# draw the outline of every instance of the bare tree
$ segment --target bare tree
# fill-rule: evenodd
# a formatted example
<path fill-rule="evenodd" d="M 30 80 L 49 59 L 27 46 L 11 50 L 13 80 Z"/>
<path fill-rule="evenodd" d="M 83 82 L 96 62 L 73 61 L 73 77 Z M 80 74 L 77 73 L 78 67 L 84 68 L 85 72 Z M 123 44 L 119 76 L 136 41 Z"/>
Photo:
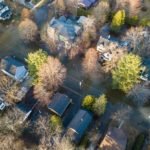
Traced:
<path fill-rule="evenodd" d="M 101 27 L 107 20 L 108 15 L 110 10 L 109 3 L 106 1 L 100 1 L 98 5 L 95 7 L 94 8 L 92 13 L 95 18 L 96 22 L 96 24 L 97 28 Z"/>
<path fill-rule="evenodd" d="M 92 41 L 96 39 L 97 35 L 96 25 L 96 21 L 94 17 L 90 16 L 89 15 L 86 19 L 86 20 L 83 25 L 83 31 L 81 37 L 81 42 L 84 47 L 87 48 L 89 47 Z"/>
<path fill-rule="evenodd" d="M 85 55 L 85 59 L 84 57 L 83 62 L 82 64 L 84 73 L 88 75 L 91 75 L 96 73 L 97 74 L 99 70 L 99 66 L 100 68 L 98 61 L 98 54 L 96 50 L 92 48 L 88 49 L 88 50 Z"/>
<path fill-rule="evenodd" d="M 27 18 L 30 19 L 31 17 L 31 11 L 29 9 L 25 8 L 23 8 L 21 14 L 22 21 L 23 20 Z"/>
<path fill-rule="evenodd" d="M 150 56 L 150 46 L 149 48 L 150 42 L 150 30 L 149 32 L 148 28 L 138 27 L 133 27 L 129 29 L 126 33 L 125 39 L 129 41 L 130 43 L 131 48 L 132 48 L 134 53 L 139 54 L 141 56 Z"/>
<path fill-rule="evenodd" d="M 50 97 L 54 91 L 56 91 L 58 88 L 63 82 L 65 78 L 66 74 L 66 69 L 57 58 L 56 58 L 49 56 L 46 63 L 44 63 L 38 73 L 39 81 L 38 83 L 35 87 L 35 93 L 36 97 L 42 101 L 43 99 L 46 104 L 49 101 Z"/>
<path fill-rule="evenodd" d="M 39 134 L 40 135 L 41 135 L 40 143 L 38 147 L 39 149 L 40 150 L 50 150 L 48 149 L 55 150 L 62 150 L 60 149 L 67 150 L 73 150 L 73 146 L 72 145 L 68 139 L 64 137 L 63 139 L 61 136 L 61 132 L 63 131 L 59 128 L 55 128 L 57 129 L 54 131 L 51 130 L 51 124 L 49 123 L 49 119 L 46 118 L 50 117 L 46 115 L 46 117 L 40 117 L 36 123 L 36 127 L 35 130 L 36 130 L 35 132 Z"/>
<path fill-rule="evenodd" d="M 7 102 L 12 104 L 20 101 L 21 100 L 17 98 L 18 90 L 19 92 L 19 87 L 17 83 L 15 82 L 10 78 L 2 74 L 0 74 L 1 78 L 0 79 L 0 93 Z"/>
<path fill-rule="evenodd" d="M 121 9 L 125 9 L 129 17 L 137 15 L 139 13 L 142 3 L 141 5 L 141 0 L 133 0 L 135 1 L 131 0 L 110 0 L 110 4 L 112 5 L 113 12 L 114 11 Z"/>
<path fill-rule="evenodd" d="M 34 41 L 36 38 L 38 33 L 38 29 L 37 26 L 33 21 L 29 19 L 24 19 L 26 20 L 21 21 L 21 24 L 20 22 L 18 29 L 19 27 L 19 32 L 21 39 L 25 40 L 25 42 Z"/>
<path fill-rule="evenodd" d="M 115 48 L 114 44 L 111 44 L 105 47 L 107 51 L 111 50 L 111 61 L 107 61 L 104 63 L 102 68 L 105 73 L 107 73 L 111 71 L 112 69 L 116 67 L 117 63 L 122 56 L 127 52 L 127 50 L 123 48 L 116 48 L 118 47 Z M 116 49 L 113 49 L 114 48 Z"/>
<path fill-rule="evenodd" d="M 143 106 L 145 103 L 150 102 L 149 99 L 150 101 L 150 89 L 147 87 L 143 85 L 140 84 L 136 86 L 128 93 L 127 97 L 131 98 L 131 99 L 135 105 L 139 106 Z"/>

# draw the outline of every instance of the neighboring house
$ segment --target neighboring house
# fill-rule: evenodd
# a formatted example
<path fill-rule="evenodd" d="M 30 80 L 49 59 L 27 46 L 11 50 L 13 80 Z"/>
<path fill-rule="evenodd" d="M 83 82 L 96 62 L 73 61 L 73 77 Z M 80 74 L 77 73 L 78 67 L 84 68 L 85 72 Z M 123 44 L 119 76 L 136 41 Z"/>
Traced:
<path fill-rule="evenodd" d="M 80 35 L 82 31 L 82 25 L 78 23 L 76 17 L 68 17 L 62 16 L 58 18 L 52 18 L 52 19 L 49 24 L 47 31 L 49 38 L 53 40 L 58 41 L 59 43 L 63 42 L 66 48 L 70 48 L 71 47 L 71 43 L 73 43 L 76 39 L 76 37 Z"/>
<path fill-rule="evenodd" d="M 72 120 L 68 126 L 67 135 L 70 137 L 71 141 L 77 144 L 81 141 L 81 139 L 85 133 L 85 132 L 89 126 L 92 121 L 92 114 L 89 112 L 85 110 L 81 109 L 80 109 Z"/>
<path fill-rule="evenodd" d="M 1 71 L 5 74 L 17 81 L 21 82 L 28 76 L 28 72 L 23 63 L 22 63 L 14 58 L 14 57 L 9 56 L 7 57 L 6 57 L 1 60 L 0 67 Z"/>
<path fill-rule="evenodd" d="M 126 148 L 127 141 L 127 137 L 123 131 L 122 130 L 122 129 L 114 127 L 110 127 L 107 132 L 104 138 L 99 147 L 101 148 L 99 149 L 106 150 L 125 150 Z"/>
<path fill-rule="evenodd" d="M 140 75 L 140 79 L 144 81 L 150 81 L 150 59 L 149 58 L 145 58 L 143 61 L 143 66 L 144 66 L 142 70 L 141 71 Z"/>
<path fill-rule="evenodd" d="M 2 21 L 6 20 L 10 19 L 10 18 L 12 14 L 12 12 L 8 6 L 2 1 L 0 1 L 0 20 L 4 20 Z"/>
<path fill-rule="evenodd" d="M 88 8 L 95 4 L 98 0 L 78 0 L 78 7 Z"/>
<path fill-rule="evenodd" d="M 29 8 L 33 8 L 34 6 L 32 2 L 32 0 L 13 0 L 13 1 L 25 6 L 25 7 Z"/>
<path fill-rule="evenodd" d="M 49 111 L 50 110 L 57 115 L 61 117 L 64 113 L 68 107 L 71 103 L 72 101 L 67 95 L 59 93 L 57 93 L 53 96 L 52 101 L 48 106 Z"/>
<path fill-rule="evenodd" d="M 124 47 L 128 48 L 129 46 L 129 42 L 125 41 L 121 41 L 116 38 L 109 35 L 107 36 L 101 36 L 100 35 L 99 40 L 97 44 L 97 48 L 96 46 L 97 51 L 99 51 L 101 53 L 108 51 L 107 49 L 106 51 L 106 46 L 108 48 L 109 45 L 110 47 L 109 51 L 114 50 L 119 47 Z"/>

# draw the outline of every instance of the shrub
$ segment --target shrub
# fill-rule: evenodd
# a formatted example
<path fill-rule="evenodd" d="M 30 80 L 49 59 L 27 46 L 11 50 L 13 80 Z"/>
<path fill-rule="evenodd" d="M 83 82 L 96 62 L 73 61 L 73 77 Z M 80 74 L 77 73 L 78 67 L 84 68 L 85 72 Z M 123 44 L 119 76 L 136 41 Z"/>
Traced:
<path fill-rule="evenodd" d="M 87 10 L 82 8 L 78 8 L 77 11 L 77 16 L 87 16 L 91 14 L 90 10 Z"/>
<path fill-rule="evenodd" d="M 47 53 L 43 51 L 41 49 L 33 53 L 29 53 L 27 58 L 26 61 L 28 64 L 29 73 L 33 80 L 33 84 L 36 84 L 37 82 L 38 75 L 37 74 L 41 66 L 45 61 L 46 63 L 47 57 Z"/>
<path fill-rule="evenodd" d="M 62 123 L 61 118 L 55 115 L 52 115 L 50 118 L 50 125 L 52 130 L 54 130 L 58 128 L 61 128 L 62 127 Z"/>
<path fill-rule="evenodd" d="M 113 87 L 117 89 L 119 89 L 127 93 L 128 91 L 132 89 L 135 84 L 139 82 L 140 72 L 141 68 L 142 70 L 141 63 L 141 58 L 139 56 L 132 54 L 128 54 L 124 56 L 119 60 L 119 61 L 116 68 L 112 71 L 112 79 Z"/>
<path fill-rule="evenodd" d="M 83 100 L 82 105 L 83 107 L 89 110 L 92 110 L 93 105 L 95 101 L 95 97 L 91 95 L 87 95 Z"/>
<path fill-rule="evenodd" d="M 150 26 L 150 19 L 146 19 L 144 18 L 140 20 L 139 24 L 144 27 L 148 26 L 149 28 Z"/>
<path fill-rule="evenodd" d="M 133 146 L 132 150 L 141 150 L 143 146 L 145 139 L 145 134 L 144 133 L 140 133 L 142 134 L 138 135 Z"/>
<path fill-rule="evenodd" d="M 126 23 L 131 26 L 139 25 L 138 24 L 139 20 L 138 16 L 134 16 L 129 18 L 128 16 L 126 19 Z"/>
<path fill-rule="evenodd" d="M 104 113 L 106 108 L 107 102 L 107 100 L 105 94 L 102 95 L 98 98 L 96 99 L 94 104 L 93 105 L 93 112 L 97 115 L 99 116 Z"/>
<path fill-rule="evenodd" d="M 120 31 L 121 27 L 124 25 L 125 19 L 125 11 L 124 10 L 120 10 L 117 12 L 116 13 L 113 17 L 112 21 L 111 26 L 112 31 L 116 32 Z"/>

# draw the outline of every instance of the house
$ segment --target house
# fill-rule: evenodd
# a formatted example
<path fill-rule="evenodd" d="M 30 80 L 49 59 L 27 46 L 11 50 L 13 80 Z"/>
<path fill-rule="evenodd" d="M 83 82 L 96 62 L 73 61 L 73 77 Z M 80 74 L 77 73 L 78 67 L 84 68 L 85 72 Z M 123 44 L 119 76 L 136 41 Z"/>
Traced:
<path fill-rule="evenodd" d="M 12 14 L 12 12 L 8 6 L 2 1 L 0 3 L 0 20 L 4 20 L 2 21 L 6 20 L 10 19 L 10 18 Z"/>
<path fill-rule="evenodd" d="M 23 63 L 22 63 L 13 57 L 9 56 L 6 57 L 1 60 L 0 67 L 1 71 L 5 74 L 17 81 L 21 82 L 28 76 L 28 72 Z"/>
<path fill-rule="evenodd" d="M 149 58 L 145 58 L 143 61 L 143 66 L 144 66 L 141 71 L 140 74 L 140 79 L 143 81 L 149 81 L 150 79 L 150 59 Z"/>
<path fill-rule="evenodd" d="M 64 113 L 68 107 L 71 103 L 72 101 L 67 95 L 59 93 L 57 93 L 53 96 L 52 101 L 48 106 L 48 109 L 52 112 L 61 117 Z"/>
<path fill-rule="evenodd" d="M 65 41 L 73 41 L 76 37 L 77 36 L 79 35 L 81 30 L 81 26 L 78 25 L 75 18 L 68 18 L 64 16 L 62 16 L 60 17 L 56 19 L 57 18 L 52 18 L 52 19 L 49 24 L 49 26 L 55 30 L 56 33 L 57 31 L 58 37 L 59 39 Z"/>
<path fill-rule="evenodd" d="M 127 136 L 125 134 L 122 129 L 114 127 L 110 127 L 107 132 L 99 147 L 101 148 L 99 149 L 106 150 L 125 150 L 126 148 L 127 140 Z"/>
<path fill-rule="evenodd" d="M 88 8 L 95 4 L 97 1 L 98 0 L 78 0 L 78 7 Z"/>
<path fill-rule="evenodd" d="M 78 144 L 85 133 L 85 132 L 89 126 L 92 120 L 92 114 L 89 112 L 85 110 L 81 109 L 80 109 L 72 120 L 68 126 L 67 135 L 70 137 L 71 141 L 77 144 Z"/>
<path fill-rule="evenodd" d="M 76 39 L 77 35 L 78 37 L 82 31 L 82 26 L 79 24 L 78 23 L 76 17 L 68 17 L 62 16 L 58 18 L 53 17 L 51 21 L 50 21 L 47 31 L 47 33 L 50 39 L 57 41 L 59 41 L 58 43 L 60 44 L 65 43 L 63 44 L 67 47 L 65 48 L 70 48 L 71 43 L 73 43 Z"/>
<path fill-rule="evenodd" d="M 35 7 L 34 6 L 32 2 L 32 0 L 13 0 L 13 1 L 18 3 L 26 7 L 31 9 L 31 8 Z"/>
<path fill-rule="evenodd" d="M 104 36 L 100 36 L 98 41 L 96 49 L 97 49 L 97 51 L 101 53 L 106 52 L 106 46 L 108 49 L 108 46 L 110 46 L 109 49 L 110 47 L 109 51 L 114 50 L 119 47 L 122 47 L 129 48 L 129 42 L 127 41 L 122 41 L 112 36 L 108 35 Z"/>

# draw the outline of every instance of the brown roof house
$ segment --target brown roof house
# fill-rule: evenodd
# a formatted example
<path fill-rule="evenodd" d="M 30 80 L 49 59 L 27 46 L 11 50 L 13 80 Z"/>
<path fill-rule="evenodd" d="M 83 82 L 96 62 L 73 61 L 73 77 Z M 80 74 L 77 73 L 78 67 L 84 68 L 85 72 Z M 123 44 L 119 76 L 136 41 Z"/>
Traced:
<path fill-rule="evenodd" d="M 59 93 L 57 93 L 53 96 L 52 101 L 48 106 L 48 109 L 52 112 L 61 117 L 64 113 L 68 107 L 71 103 L 72 101 L 67 95 Z"/>
<path fill-rule="evenodd" d="M 104 138 L 99 147 L 100 147 L 100 150 L 125 150 L 126 148 L 127 141 L 127 137 L 124 133 L 120 128 L 112 127 L 110 127 L 107 132 Z"/>

